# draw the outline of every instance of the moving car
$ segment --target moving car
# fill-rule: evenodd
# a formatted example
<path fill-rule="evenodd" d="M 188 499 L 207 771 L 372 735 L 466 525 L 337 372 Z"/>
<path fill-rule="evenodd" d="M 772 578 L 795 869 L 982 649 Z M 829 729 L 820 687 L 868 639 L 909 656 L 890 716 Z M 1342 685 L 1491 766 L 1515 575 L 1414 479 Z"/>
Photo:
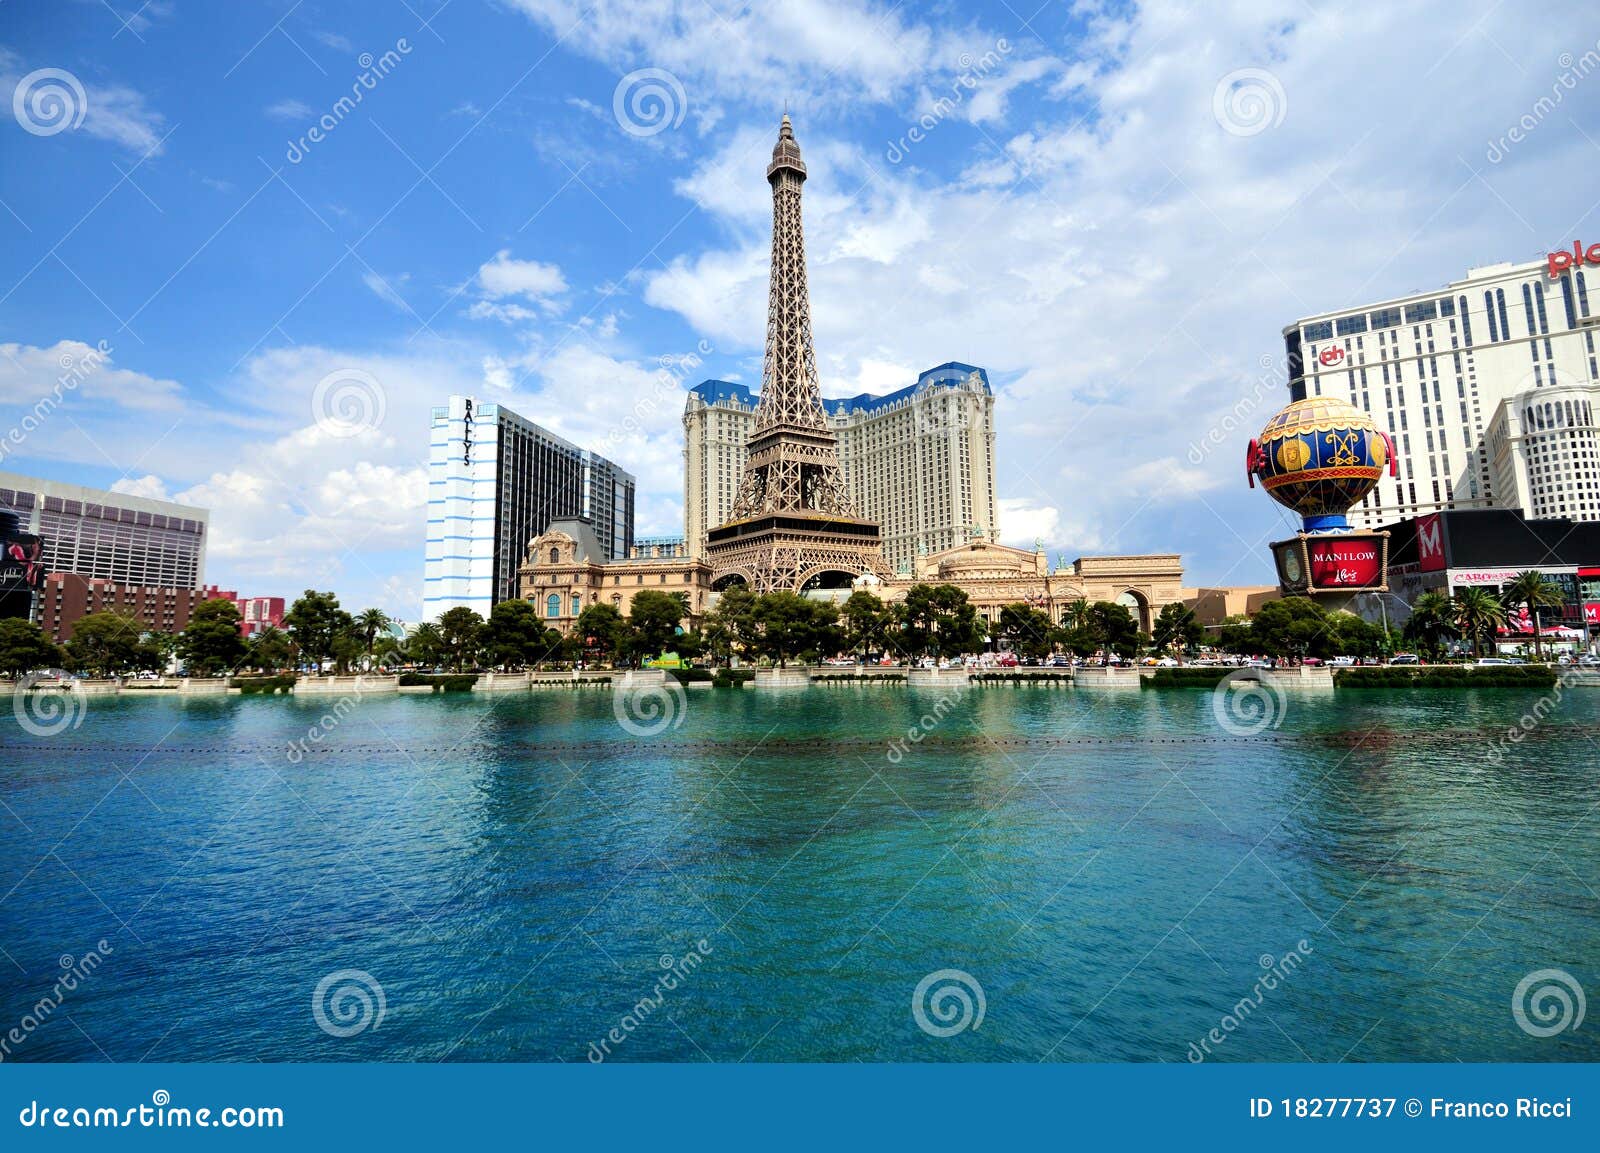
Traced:
<path fill-rule="evenodd" d="M 1392 656 L 1389 662 L 1392 665 L 1417 665 L 1421 663 L 1419 657 L 1414 654 L 1403 653 Z"/>
<path fill-rule="evenodd" d="M 1475 663 L 1479 666 L 1506 666 L 1515 663 L 1511 660 L 1494 657 L 1483 657 L 1477 659 Z"/>

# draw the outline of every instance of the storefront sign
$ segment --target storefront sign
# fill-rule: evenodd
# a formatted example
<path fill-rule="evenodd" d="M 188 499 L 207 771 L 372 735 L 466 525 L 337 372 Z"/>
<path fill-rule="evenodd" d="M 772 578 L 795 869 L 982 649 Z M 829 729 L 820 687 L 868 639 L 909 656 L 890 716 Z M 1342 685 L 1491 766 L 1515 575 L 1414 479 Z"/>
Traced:
<path fill-rule="evenodd" d="M 1305 541 L 1310 579 L 1310 588 L 1314 591 L 1354 591 L 1386 588 L 1387 534 L 1353 534 L 1323 537 L 1311 536 Z"/>
<path fill-rule="evenodd" d="M 1596 244 L 1585 249 L 1581 242 L 1574 241 L 1571 252 L 1561 251 L 1548 254 L 1548 272 L 1552 278 L 1557 277 L 1563 272 L 1575 266 L 1580 266 L 1586 263 L 1600 266 L 1600 244 Z"/>

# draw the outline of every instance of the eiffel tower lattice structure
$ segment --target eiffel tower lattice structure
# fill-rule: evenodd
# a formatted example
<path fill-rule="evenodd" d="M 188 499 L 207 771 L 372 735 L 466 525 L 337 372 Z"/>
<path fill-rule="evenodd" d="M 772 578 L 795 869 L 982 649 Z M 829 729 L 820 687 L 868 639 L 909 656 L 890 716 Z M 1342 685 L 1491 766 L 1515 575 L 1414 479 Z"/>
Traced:
<path fill-rule="evenodd" d="M 713 587 L 741 578 L 754 592 L 799 591 L 815 583 L 838 583 L 870 572 L 886 577 L 878 525 L 858 517 L 843 481 L 836 441 L 821 402 L 812 337 L 801 212 L 801 191 L 807 172 L 787 114 L 766 173 L 773 195 L 773 230 L 768 319 L 762 384 L 744 472 L 728 522 L 709 531 L 706 552 L 713 569 Z"/>

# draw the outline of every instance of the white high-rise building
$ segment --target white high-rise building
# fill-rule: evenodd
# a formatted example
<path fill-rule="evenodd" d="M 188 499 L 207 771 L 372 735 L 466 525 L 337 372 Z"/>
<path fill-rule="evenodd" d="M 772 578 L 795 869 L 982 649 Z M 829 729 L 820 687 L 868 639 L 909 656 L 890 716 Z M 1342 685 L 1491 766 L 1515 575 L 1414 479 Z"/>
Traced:
<path fill-rule="evenodd" d="M 1399 477 L 1383 476 L 1376 489 L 1349 513 L 1352 525 L 1362 530 L 1444 509 L 1519 507 L 1528 515 L 1600 520 L 1600 472 L 1593 415 L 1600 392 L 1596 331 L 1600 326 L 1600 268 L 1565 269 L 1552 276 L 1547 261 L 1477 267 L 1444 288 L 1305 318 L 1284 329 L 1292 397 L 1335 396 L 1366 410 L 1394 441 Z"/>
<path fill-rule="evenodd" d="M 451 396 L 447 405 L 433 408 L 430 441 L 427 540 L 425 563 L 424 618 L 431 621 L 450 608 L 465 605 L 486 616 L 495 603 L 518 596 L 518 573 L 530 541 L 558 518 L 581 517 L 591 523 L 607 560 L 625 557 L 633 544 L 635 478 L 608 460 L 572 444 L 506 408 L 464 396 Z"/>
<path fill-rule="evenodd" d="M 838 450 L 849 493 L 859 515 L 880 525 L 885 561 L 897 571 L 912 572 L 917 557 L 964 544 L 980 533 L 994 540 L 998 531 L 998 503 L 995 493 L 993 395 L 984 369 L 953 362 L 923 372 L 914 384 L 893 393 L 822 401 L 838 441 Z M 685 409 L 685 534 L 690 555 L 703 556 L 707 532 L 729 518 L 742 476 L 758 395 L 739 384 L 711 379 L 690 390 Z"/>

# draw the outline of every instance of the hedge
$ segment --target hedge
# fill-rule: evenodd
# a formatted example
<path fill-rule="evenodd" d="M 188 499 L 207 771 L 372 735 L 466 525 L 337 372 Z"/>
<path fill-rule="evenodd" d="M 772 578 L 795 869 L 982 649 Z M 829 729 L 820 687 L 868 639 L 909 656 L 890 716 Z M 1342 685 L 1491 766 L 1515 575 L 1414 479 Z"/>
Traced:
<path fill-rule="evenodd" d="M 823 673 L 811 675 L 811 681 L 818 683 L 881 683 L 904 682 L 907 676 L 902 673 L 893 673 L 872 675 L 857 673 Z"/>
<path fill-rule="evenodd" d="M 974 683 L 997 683 L 1050 682 L 1069 682 L 1073 679 L 1071 674 L 1051 672 L 1026 672 L 1009 674 L 981 673 L 971 675 L 969 679 Z"/>
<path fill-rule="evenodd" d="M 398 681 L 399 686 L 406 687 L 432 686 L 436 691 L 451 692 L 467 692 L 471 691 L 477 679 L 477 674 L 443 674 L 439 675 L 408 672 L 400 675 Z"/>
<path fill-rule="evenodd" d="M 235 677 L 229 680 L 229 687 L 237 689 L 244 695 L 287 693 L 291 691 L 298 678 L 292 674 L 272 676 Z"/>
<path fill-rule="evenodd" d="M 1195 688 L 1212 689 L 1238 670 L 1224 667 L 1162 667 L 1155 670 L 1153 676 L 1141 677 L 1141 688 L 1152 689 L 1188 689 Z"/>
<path fill-rule="evenodd" d="M 713 679 L 713 686 L 719 688 L 740 687 L 754 678 L 753 670 L 717 669 Z"/>
<path fill-rule="evenodd" d="M 1436 666 L 1343 668 L 1335 670 L 1334 681 L 1336 687 L 1351 688 L 1478 688 L 1493 687 L 1548 688 L 1556 683 L 1557 673 L 1546 666 L 1472 666 L 1440 665 Z"/>
<path fill-rule="evenodd" d="M 671 669 L 664 670 L 681 684 L 710 682 L 714 680 L 712 672 L 704 668 L 689 667 L 685 668 Z"/>

